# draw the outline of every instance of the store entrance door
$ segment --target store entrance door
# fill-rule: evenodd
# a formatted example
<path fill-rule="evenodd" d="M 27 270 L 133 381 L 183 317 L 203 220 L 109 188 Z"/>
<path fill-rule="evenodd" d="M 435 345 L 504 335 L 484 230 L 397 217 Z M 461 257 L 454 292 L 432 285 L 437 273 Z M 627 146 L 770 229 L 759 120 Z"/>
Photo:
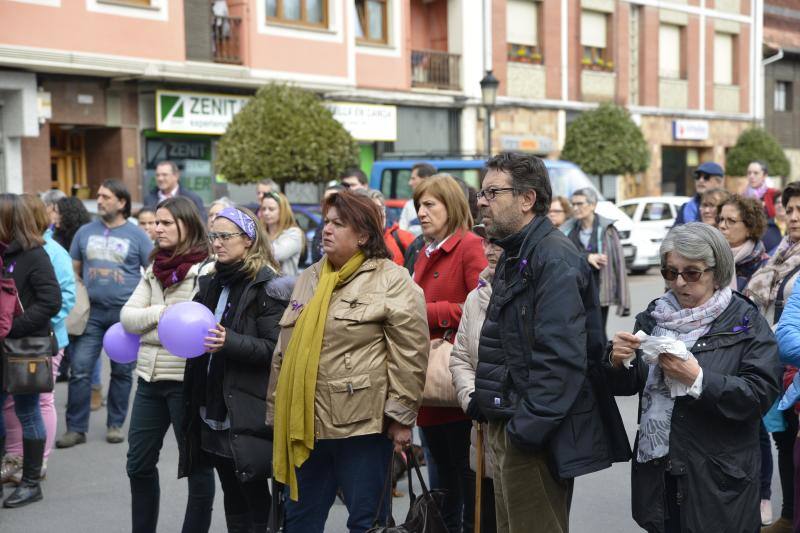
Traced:
<path fill-rule="evenodd" d="M 69 195 L 75 190 L 79 190 L 87 186 L 85 135 L 83 131 L 75 130 L 70 127 L 50 124 L 51 187 L 59 189 Z"/>
<path fill-rule="evenodd" d="M 687 190 L 687 178 L 688 174 L 687 159 L 687 148 L 664 146 L 662 149 L 662 183 L 661 187 L 662 195 L 672 195 L 683 196 L 689 194 L 693 194 L 694 190 Z"/>

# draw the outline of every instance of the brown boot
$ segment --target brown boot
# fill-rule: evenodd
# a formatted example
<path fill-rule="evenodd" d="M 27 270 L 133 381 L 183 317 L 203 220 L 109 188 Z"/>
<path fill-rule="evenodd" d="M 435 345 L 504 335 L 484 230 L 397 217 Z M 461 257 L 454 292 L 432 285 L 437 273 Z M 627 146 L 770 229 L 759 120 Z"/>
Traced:
<path fill-rule="evenodd" d="M 95 411 L 99 410 L 102 406 L 102 402 L 103 398 L 102 393 L 102 388 L 100 387 L 96 388 L 92 386 L 91 397 L 91 401 L 90 408 L 91 406 L 91 411 Z"/>
<path fill-rule="evenodd" d="M 780 517 L 779 519 L 769 526 L 761 528 L 761 533 L 793 533 L 793 526 L 792 521 L 784 517 Z"/>

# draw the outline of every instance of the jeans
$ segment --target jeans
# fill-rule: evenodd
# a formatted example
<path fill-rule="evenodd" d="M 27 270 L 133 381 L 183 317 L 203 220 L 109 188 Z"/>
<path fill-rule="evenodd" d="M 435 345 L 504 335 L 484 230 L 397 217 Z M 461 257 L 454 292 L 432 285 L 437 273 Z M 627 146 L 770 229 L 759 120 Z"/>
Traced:
<path fill-rule="evenodd" d="M 159 476 L 157 465 L 164 437 L 171 424 L 179 447 L 183 444 L 182 428 L 183 412 L 182 383 L 173 381 L 148 382 L 139 378 L 131 414 L 128 442 L 127 471 L 131 483 L 133 533 L 155 532 L 158 519 L 160 493 Z M 206 533 L 210 526 L 215 487 L 213 471 L 210 467 L 196 467 L 188 478 L 188 498 L 183 527 L 183 533 Z"/>
<path fill-rule="evenodd" d="M 766 429 L 762 420 L 759 430 L 759 445 L 761 458 L 760 479 L 759 491 L 761 500 L 771 500 L 771 486 L 773 471 L 773 463 L 772 452 L 769 434 Z"/>
<path fill-rule="evenodd" d="M 384 500 L 382 509 L 377 513 L 380 499 L 384 490 L 393 448 L 392 443 L 383 433 L 339 439 L 317 440 L 310 456 L 297 471 L 299 498 L 296 503 L 288 497 L 289 486 L 286 487 L 286 533 L 323 533 L 329 511 L 336 497 L 337 489 L 341 488 L 349 515 L 346 527 L 352 533 L 362 533 L 371 528 L 377 515 L 382 523 L 388 511 L 390 493 Z"/>
<path fill-rule="evenodd" d="M 471 421 L 467 420 L 431 426 L 420 427 L 421 432 L 425 437 L 436 465 L 439 484 L 431 487 L 447 491 L 441 513 L 450 533 L 472 532 L 474 528 L 474 502 L 475 476 L 469 465 Z"/>
<path fill-rule="evenodd" d="M 28 440 L 46 440 L 46 431 L 40 409 L 39 404 L 39 393 L 32 394 L 17 394 L 13 395 L 15 413 L 21 424 L 23 439 Z M 6 434 L 4 418 L 0 412 L 0 437 L 4 438 Z M 0 406 L 4 404 L 8 394 L 4 392 L 0 392 Z"/>
<path fill-rule="evenodd" d="M 66 416 L 67 430 L 86 434 L 89 425 L 91 390 L 91 378 L 94 367 L 101 353 L 103 336 L 108 328 L 119 321 L 120 308 L 111 308 L 92 306 L 85 333 L 77 338 L 72 352 L 71 371 L 68 391 L 68 400 Z M 122 427 L 126 418 L 132 382 L 132 373 L 137 362 L 122 364 L 111 361 L 111 377 L 107 400 L 107 427 Z"/>
<path fill-rule="evenodd" d="M 96 388 L 102 387 L 102 361 L 99 357 L 93 369 L 91 380 L 91 385 Z"/>

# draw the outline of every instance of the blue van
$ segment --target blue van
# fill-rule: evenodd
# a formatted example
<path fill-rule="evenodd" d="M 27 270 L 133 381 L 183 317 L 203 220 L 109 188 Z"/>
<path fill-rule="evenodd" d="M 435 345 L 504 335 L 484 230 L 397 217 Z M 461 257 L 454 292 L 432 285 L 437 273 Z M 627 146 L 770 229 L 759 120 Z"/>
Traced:
<path fill-rule="evenodd" d="M 419 162 L 429 163 L 440 172 L 449 174 L 462 179 L 470 186 L 480 190 L 480 173 L 486 162 L 482 157 L 475 159 L 413 159 L 379 160 L 374 162 L 370 175 L 370 188 L 380 190 L 387 199 L 387 208 L 395 215 L 394 211 L 399 211 L 406 200 L 412 196 L 408 183 L 412 167 Z M 615 226 L 619 231 L 626 259 L 632 259 L 635 254 L 635 249 L 630 242 L 630 233 L 633 228 L 633 222 L 631 218 L 610 201 L 605 200 L 585 173 L 576 165 L 570 161 L 545 159 L 544 163 L 548 171 L 554 196 L 564 196 L 569 198 L 575 190 L 587 187 L 597 191 L 599 200 L 596 212 L 602 216 L 615 221 Z"/>

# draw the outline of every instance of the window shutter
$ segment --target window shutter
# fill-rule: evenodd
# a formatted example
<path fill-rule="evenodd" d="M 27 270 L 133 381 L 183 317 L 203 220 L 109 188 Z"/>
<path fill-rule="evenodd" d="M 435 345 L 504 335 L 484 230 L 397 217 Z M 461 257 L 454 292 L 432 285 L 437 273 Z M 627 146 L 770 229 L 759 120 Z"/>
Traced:
<path fill-rule="evenodd" d="M 538 46 L 538 30 L 537 26 L 538 22 L 537 11 L 538 7 L 536 2 L 529 0 L 509 0 L 507 6 L 507 42 L 515 44 L 531 46 Z"/>
<path fill-rule="evenodd" d="M 733 35 L 722 33 L 715 33 L 714 40 L 714 83 L 722 85 L 733 85 Z"/>
<path fill-rule="evenodd" d="M 680 41 L 681 33 L 680 27 L 669 24 L 661 24 L 659 30 L 659 77 L 678 79 L 681 77 L 681 45 Z"/>
<path fill-rule="evenodd" d="M 581 45 L 590 47 L 603 48 L 607 48 L 607 30 L 606 26 L 607 22 L 607 18 L 606 14 L 594 11 L 582 11 L 581 16 Z"/>

